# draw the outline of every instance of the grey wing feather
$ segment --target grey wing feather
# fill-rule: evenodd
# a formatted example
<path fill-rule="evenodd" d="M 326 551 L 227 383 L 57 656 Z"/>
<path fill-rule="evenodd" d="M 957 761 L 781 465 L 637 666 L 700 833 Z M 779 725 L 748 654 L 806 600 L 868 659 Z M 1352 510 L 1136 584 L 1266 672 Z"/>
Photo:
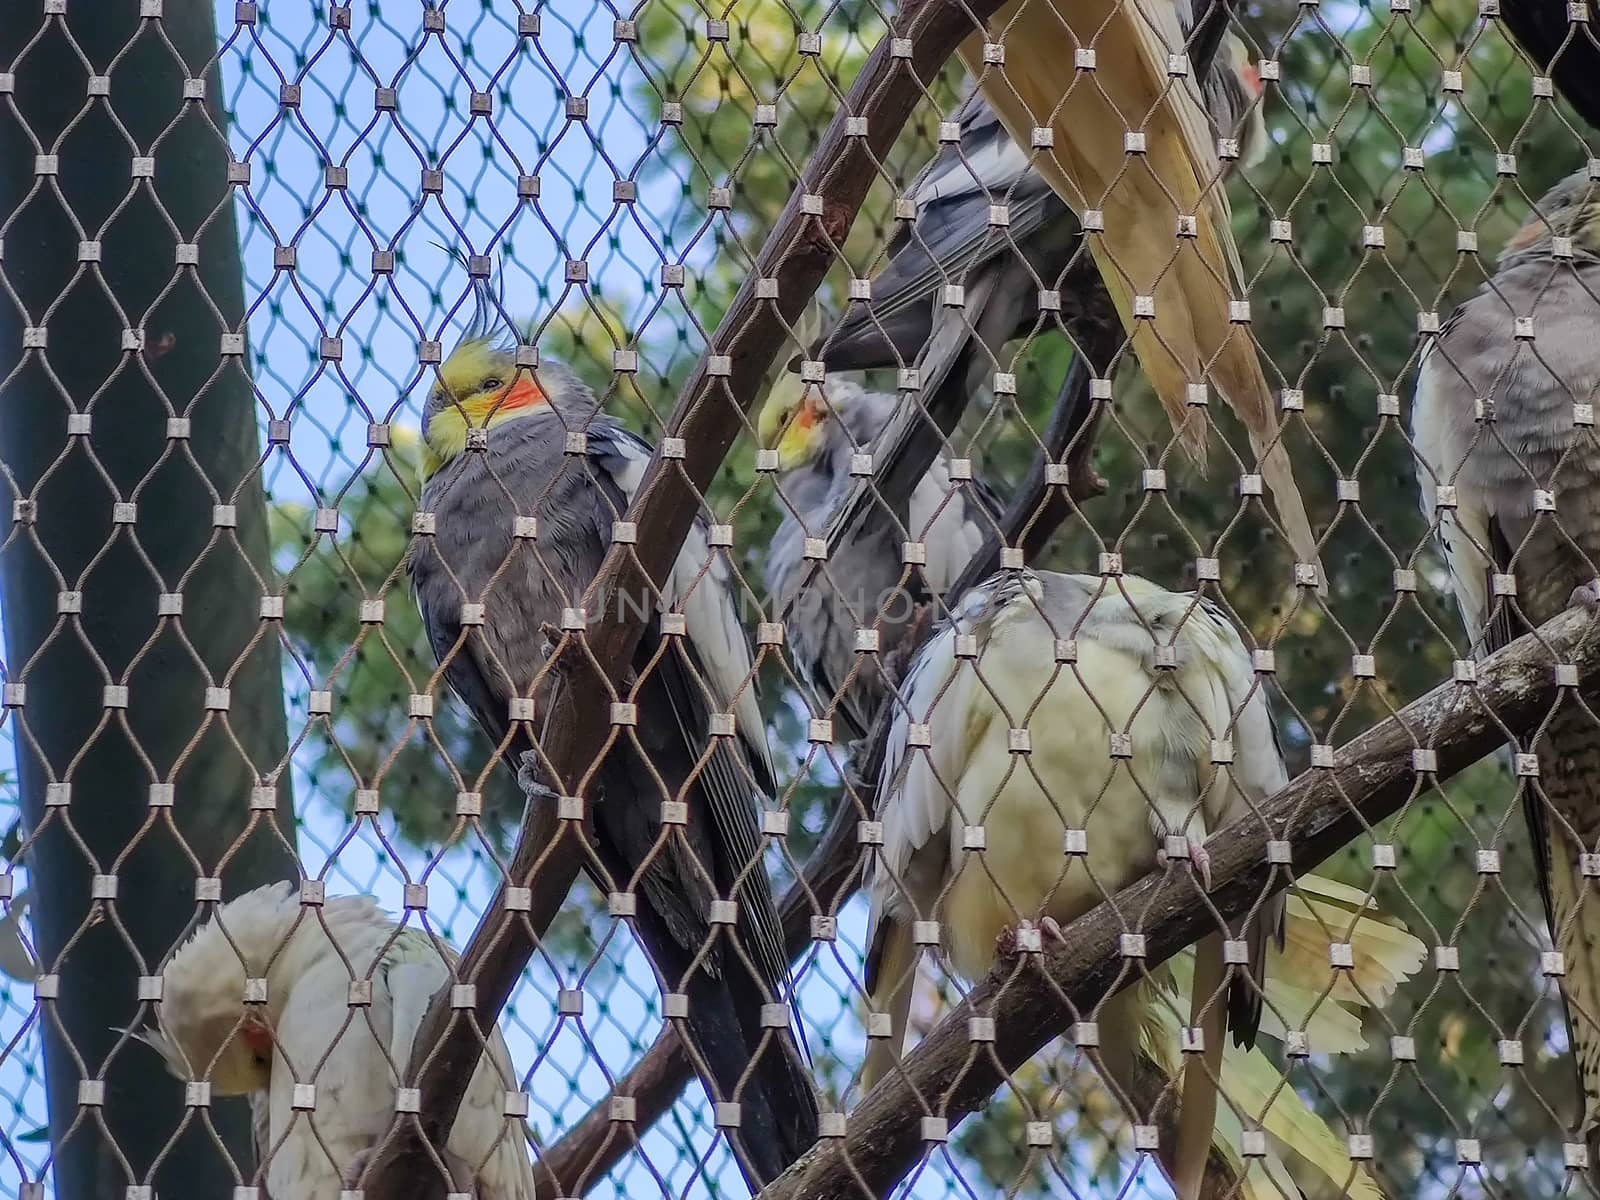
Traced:
<path fill-rule="evenodd" d="M 781 941 L 781 925 L 763 867 L 759 789 L 772 787 L 773 775 L 763 725 L 751 690 L 746 687 L 738 724 L 744 746 L 755 754 L 741 754 L 732 740 L 717 738 L 698 781 L 707 799 L 716 840 L 733 873 L 750 876 L 737 897 L 747 921 L 750 950 L 769 985 L 777 988 L 789 979 L 789 964 Z M 704 519 L 699 516 L 675 575 L 694 581 L 688 595 L 671 597 L 685 611 L 687 636 L 678 640 L 658 664 L 683 741 L 694 758 L 709 735 L 713 705 L 706 683 L 717 688 L 716 705 L 725 705 L 750 668 L 749 648 L 736 614 L 724 563 L 695 580 L 710 553 Z M 589 439 L 591 461 L 610 476 L 618 489 L 631 500 L 651 455 L 648 445 L 618 425 L 596 426 Z"/>

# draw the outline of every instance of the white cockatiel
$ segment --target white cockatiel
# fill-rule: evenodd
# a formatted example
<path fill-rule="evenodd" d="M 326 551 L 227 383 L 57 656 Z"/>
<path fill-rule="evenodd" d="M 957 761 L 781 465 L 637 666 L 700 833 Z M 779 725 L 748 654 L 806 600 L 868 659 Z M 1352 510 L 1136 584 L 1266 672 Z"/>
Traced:
<path fill-rule="evenodd" d="M 277 883 L 253 890 L 222 906 L 173 956 L 163 972 L 163 996 L 157 1006 L 158 1029 L 139 1034 L 162 1053 L 173 1073 L 186 1080 L 208 1081 L 215 1095 L 249 1095 L 266 1189 L 273 1200 L 334 1200 L 355 1181 L 394 1120 L 398 1076 L 407 1068 L 415 1036 L 434 994 L 449 982 L 454 955 L 422 930 L 398 926 L 368 897 L 334 897 L 319 905 L 303 905 L 290 883 Z M 497 1029 L 490 1031 L 488 1053 L 473 1076 L 443 1156 L 455 1178 L 449 1190 L 468 1192 L 480 1200 L 533 1200 L 535 1189 L 522 1120 L 506 1115 L 506 1093 L 519 1087 L 503 1037 Z M 244 1004 L 246 980 L 266 980 L 266 1003 Z M 296 1085 L 312 1085 L 311 1108 Z M 354 1003 L 369 984 L 370 1003 Z"/>
<path fill-rule="evenodd" d="M 1140 578 L 1005 572 L 971 591 L 915 658 L 900 689 L 905 701 L 890 732 L 878 791 L 884 844 L 871 866 L 866 982 L 874 1010 L 891 1014 L 892 1036 L 870 1049 L 862 1085 L 869 1088 L 899 1057 L 916 967 L 915 922 L 937 920 L 948 965 L 960 976 L 975 980 L 992 968 L 998 938 L 1025 920 L 1066 924 L 1170 856 L 1190 859 L 1201 887 L 1210 881 L 1205 836 L 1235 821 L 1252 819 L 1252 808 L 1288 781 L 1265 700 L 1239 633 L 1223 614 L 1200 595 L 1171 593 Z M 1260 986 L 1269 940 L 1281 932 L 1282 896 L 1264 902 L 1245 928 L 1230 928 L 1227 937 L 1249 945 L 1248 974 L 1224 966 L 1221 930 L 1199 942 L 1190 1022 L 1205 1031 L 1205 1053 L 1191 1059 L 1183 1090 L 1174 1179 L 1181 1200 L 1197 1196 L 1212 1138 L 1226 1019 L 1237 1041 L 1253 1041 L 1262 1010 Z M 1113 1079 L 1130 1080 L 1147 994 L 1137 986 L 1108 999 L 1098 1013 L 1102 1063 Z"/>

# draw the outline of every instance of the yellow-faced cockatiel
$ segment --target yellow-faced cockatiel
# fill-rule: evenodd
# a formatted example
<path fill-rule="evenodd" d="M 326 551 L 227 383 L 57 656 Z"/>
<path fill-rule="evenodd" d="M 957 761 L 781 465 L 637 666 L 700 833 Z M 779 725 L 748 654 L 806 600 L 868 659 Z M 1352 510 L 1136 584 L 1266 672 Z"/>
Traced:
<path fill-rule="evenodd" d="M 1199 888 L 1210 885 L 1204 838 L 1231 822 L 1254 820 L 1253 809 L 1288 781 L 1265 698 L 1238 631 L 1210 601 L 1196 594 L 1175 594 L 1134 576 L 1104 577 L 1026 571 L 1003 573 L 969 592 L 915 658 L 899 690 L 904 699 L 889 735 L 878 792 L 883 845 L 870 867 L 866 983 L 875 1011 L 890 1013 L 894 1035 L 871 1048 L 863 1080 L 868 1087 L 898 1058 L 917 960 L 915 922 L 937 920 L 947 964 L 962 978 L 979 979 L 994 963 L 997 938 L 1026 920 L 1065 924 L 1152 869 L 1164 855 L 1189 859 Z M 1197 946 L 1190 1023 L 1204 1031 L 1204 1054 L 1193 1055 L 1185 1075 L 1173 1180 L 1181 1200 L 1195 1200 L 1213 1139 L 1225 1023 L 1240 1044 L 1252 1044 L 1261 1018 L 1261 986 L 1269 943 L 1282 936 L 1282 895 L 1262 901 L 1253 916 L 1207 936 Z M 1107 1000 L 1098 1013 L 1101 1060 L 1113 1079 L 1130 1080 L 1147 993 L 1132 987 Z M 1224 937 L 1248 944 L 1248 967 L 1224 964 Z M 975 852 L 967 836 L 973 826 L 984 830 Z"/>
<path fill-rule="evenodd" d="M 274 1200 L 337 1200 L 342 1190 L 351 1189 L 395 1118 L 396 1089 L 409 1062 L 414 1038 L 434 994 L 450 982 L 454 953 L 423 930 L 398 926 L 368 897 L 341 897 L 304 905 L 290 883 L 276 883 L 251 891 L 224 905 L 175 952 L 163 972 L 156 1030 L 139 1031 L 180 1079 L 209 1082 L 212 1094 L 250 1096 L 266 1192 Z M 480 1200 L 534 1200 L 535 1189 L 522 1118 L 507 1115 L 507 1094 L 521 1087 L 501 1033 L 491 1029 L 487 1051 L 473 1076 L 441 1157 L 453 1176 L 449 1192 L 469 1192 Z M 263 991 L 246 998 L 247 981 Z"/>
<path fill-rule="evenodd" d="M 1280 436 L 1274 397 L 1262 370 L 1250 331 L 1230 305 L 1243 298 L 1243 274 L 1233 239 L 1221 161 L 1194 73 L 1186 64 L 1185 28 L 1194 29 L 1189 0 L 1008 0 L 988 22 L 987 32 L 970 36 L 959 52 L 989 103 L 1019 147 L 1036 147 L 1034 129 L 1043 129 L 1050 144 L 1033 150 L 1032 166 L 1079 217 L 1095 212 L 1085 237 L 1143 368 L 1192 457 L 1204 458 L 1204 413 L 1190 406 L 1190 386 L 1207 385 L 1233 409 L 1246 428 L 1298 561 L 1317 563 L 1316 542 Z M 1000 46 L 1000 63 L 986 62 L 986 43 Z"/>
<path fill-rule="evenodd" d="M 636 707 L 637 723 L 611 747 L 584 786 L 597 860 L 584 863 L 601 891 L 627 893 L 635 906 L 628 923 L 650 958 L 663 992 L 687 1001 L 672 1018 L 715 1101 L 739 1106 L 727 1137 L 753 1191 L 771 1181 L 817 1139 L 818 1105 L 809 1071 L 784 1016 L 793 996 L 782 930 L 764 861 L 763 797 L 774 794 L 772 765 L 737 588 L 726 551 L 715 549 L 706 515 L 699 514 L 661 591 L 614 598 L 648 614 L 625 695 Z M 421 617 L 444 679 L 511 765 L 532 751 L 566 683 L 547 684 L 553 664 L 572 663 L 585 652 L 576 644 L 560 651 L 563 630 L 595 599 L 587 595 L 650 462 L 652 447 L 608 415 L 575 372 L 548 358 L 535 369 L 517 366 L 519 341 L 488 281 L 479 281 L 473 325 L 442 364 L 423 407 L 423 511 L 431 514 L 432 532 L 414 543 L 408 565 Z M 539 709 L 529 716 L 525 698 L 537 694 Z"/>

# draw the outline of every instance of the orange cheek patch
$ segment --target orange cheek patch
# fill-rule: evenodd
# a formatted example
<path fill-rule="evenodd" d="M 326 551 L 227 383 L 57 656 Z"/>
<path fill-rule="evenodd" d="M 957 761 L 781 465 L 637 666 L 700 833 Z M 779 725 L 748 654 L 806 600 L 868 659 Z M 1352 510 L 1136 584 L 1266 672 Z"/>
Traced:
<path fill-rule="evenodd" d="M 240 1036 L 248 1048 L 255 1054 L 264 1056 L 271 1055 L 273 1046 L 271 1032 L 262 1021 L 247 1019 L 241 1027 Z"/>
<path fill-rule="evenodd" d="M 545 395 L 531 379 L 523 378 L 515 382 L 498 403 L 491 403 L 491 411 L 515 410 L 535 406 L 545 402 Z"/>
<path fill-rule="evenodd" d="M 1541 218 L 1536 217 L 1516 232 L 1506 243 L 1507 249 L 1516 250 L 1524 248 L 1531 244 L 1547 231 L 1547 226 Z"/>

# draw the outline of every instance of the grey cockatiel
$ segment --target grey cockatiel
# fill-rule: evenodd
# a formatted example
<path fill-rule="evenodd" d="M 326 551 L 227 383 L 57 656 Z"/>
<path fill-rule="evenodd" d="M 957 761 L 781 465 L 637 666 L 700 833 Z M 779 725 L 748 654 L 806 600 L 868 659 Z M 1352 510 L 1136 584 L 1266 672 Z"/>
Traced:
<path fill-rule="evenodd" d="M 369 897 L 339 897 L 305 906 L 288 882 L 255 889 L 224 905 L 177 950 L 164 968 L 156 1028 L 136 1033 L 156 1048 L 179 1079 L 209 1082 L 214 1095 L 244 1095 L 250 1098 L 258 1161 L 263 1164 L 266 1194 L 276 1200 L 336 1200 L 357 1181 L 395 1118 L 396 1089 L 410 1058 L 414 1039 L 434 994 L 450 983 L 454 953 L 420 928 L 397 926 Z M 473 1075 L 442 1156 L 453 1178 L 449 1191 L 483 1200 L 534 1200 L 536 1193 L 522 1120 L 506 1115 L 506 1095 L 521 1088 L 501 1032 L 491 1028 L 484 1057 Z M 244 1003 L 246 979 L 266 980 L 265 1003 Z M 369 999 L 353 1004 L 353 982 L 368 985 Z M 297 1085 L 311 1085 L 311 1096 L 297 1095 Z"/>
<path fill-rule="evenodd" d="M 1227 217 L 1225 178 L 1238 164 L 1259 161 L 1270 145 L 1261 115 L 1260 81 L 1239 38 L 1225 33 L 1202 95 L 1189 80 L 1167 78 L 1165 55 L 1196 35 L 1188 0 L 1064 8 L 1023 3 L 1006 40 L 1021 39 L 1024 22 L 1040 20 L 1047 26 L 1027 36 L 1049 48 L 1047 84 L 1074 82 L 1066 25 L 1084 17 L 1079 44 L 1086 45 L 1125 20 L 1138 29 L 1143 52 L 1112 62 L 1104 39 L 1098 76 L 1083 75 L 1069 95 L 1035 107 L 1026 127 L 1055 123 L 1056 153 L 1022 150 L 1009 134 L 1023 113 L 1008 70 L 991 69 L 955 115 L 960 140 L 945 143 L 907 191 L 917 217 L 898 228 L 868 302 L 856 303 L 809 352 L 833 370 L 918 366 L 925 395 L 952 371 L 965 372 L 964 386 L 987 385 L 994 372 L 1013 369 L 1001 348 L 1014 338 L 1047 334 L 1064 322 L 1098 371 L 1107 371 L 1129 336 L 1175 430 L 1192 456 L 1203 462 L 1206 425 L 1187 400 L 1187 385 L 1207 378 L 1245 424 L 1296 559 L 1317 563 L 1316 540 L 1278 431 L 1276 412 L 1246 327 L 1230 325 L 1228 285 L 1239 273 Z M 1097 197 L 1106 192 L 1106 232 L 1081 240 L 1075 211 L 1085 208 L 1084 192 L 1067 191 L 1062 165 Z M 1123 155 L 1124 128 L 1137 128 L 1148 113 L 1149 158 Z M 1088 165 L 1114 133 L 1117 148 L 1112 176 L 1098 177 Z M 1057 104 L 1074 111 L 1096 131 L 1089 140 L 1063 128 Z M 1155 321 L 1132 318 L 1133 296 L 1155 290 Z M 1177 237 L 1174 198 L 1185 215 L 1196 215 L 1198 237 Z M 1040 289 L 1059 292 L 1061 316 L 1037 309 Z M 1142 74 L 1162 38 L 1159 86 Z M 1218 139 L 1235 141 L 1239 158 L 1217 159 Z M 946 307 L 943 288 L 960 284 L 962 305 Z M 1072 143 L 1095 140 L 1097 153 L 1078 158 Z M 1005 206 L 1005 225 L 990 225 L 995 206 Z M 1150 187 L 1156 179 L 1170 180 L 1169 191 Z"/>
<path fill-rule="evenodd" d="M 718 1099 L 742 1104 L 735 1144 L 752 1187 L 769 1181 L 816 1139 L 818 1104 L 789 1028 L 771 1020 L 788 999 L 788 962 L 762 856 L 761 795 L 772 788 L 772 768 L 727 560 L 711 551 L 703 518 L 694 526 L 658 605 L 682 618 L 682 637 L 664 633 L 655 597 L 633 598 L 653 614 L 636 657 L 637 745 L 625 738 L 610 751 L 589 793 L 597 851 L 610 877 L 601 887 L 636 894 L 635 928 L 668 991 L 687 994 L 687 1032 Z M 515 369 L 511 344 L 489 336 L 495 300 L 481 296 L 476 327 L 446 361 L 425 405 L 423 509 L 433 514 L 435 532 L 415 544 L 410 569 L 424 623 L 447 680 L 511 764 L 540 736 L 539 722 L 510 720 L 510 700 L 533 694 L 566 608 L 578 608 L 651 457 L 650 447 L 597 409 L 596 397 L 568 369 L 547 360 L 534 372 Z M 737 902 L 736 924 L 712 923 L 714 900 Z M 662 825 L 665 801 L 686 802 L 686 824 Z M 732 713 L 737 735 L 712 738 L 712 715 Z M 586 452 L 568 453 L 567 434 L 586 430 Z M 484 449 L 466 449 L 469 427 L 482 436 Z M 466 604 L 482 604 L 481 623 L 472 623 Z"/>
<path fill-rule="evenodd" d="M 871 1048 L 862 1081 L 868 1088 L 899 1058 L 918 955 L 913 936 L 916 921 L 938 921 L 944 955 L 956 975 L 976 980 L 994 964 L 997 938 L 1027 919 L 1054 931 L 1152 868 L 1166 854 L 1189 857 L 1202 887 L 1210 880 L 1203 838 L 1231 822 L 1252 819 L 1252 807 L 1287 782 L 1265 699 L 1237 630 L 1207 599 L 1168 592 L 1142 579 L 1018 572 L 999 575 L 969 593 L 916 657 L 901 687 L 906 702 L 893 723 L 879 787 L 883 845 L 868 870 L 869 920 L 866 980 L 874 1011 L 890 1013 L 893 1035 Z M 1183 1091 L 1174 1181 L 1183 1200 L 1195 1200 L 1212 1138 L 1225 1023 L 1239 1042 L 1252 1042 L 1262 1013 L 1260 985 L 1269 942 L 1281 930 L 1282 896 L 1271 899 L 1229 937 L 1249 942 L 1249 970 L 1224 967 L 1220 932 L 1197 946 L 1191 1024 L 1205 1029 L 1204 1063 L 1190 1060 Z M 1108 1000 L 1098 1013 L 1103 1067 L 1114 1082 L 1129 1080 L 1148 994 L 1142 983 Z M 1214 743 L 1232 743 L 1231 765 L 1214 765 Z M 1162 647 L 1172 650 L 1172 665 L 1159 665 Z M 1067 842 L 1072 830 L 1083 831 L 1081 847 Z M 1128 735 L 1128 746 L 1114 748 L 1112 735 Z M 980 850 L 966 833 L 981 826 Z"/>
<path fill-rule="evenodd" d="M 1422 359 L 1412 413 L 1423 515 L 1437 530 L 1469 642 L 1480 656 L 1560 612 L 1581 586 L 1592 608 L 1596 594 L 1586 586 L 1600 573 L 1600 450 L 1587 415 L 1580 425 L 1573 406 L 1600 402 L 1600 187 L 1581 172 L 1563 181 L 1540 201 L 1532 218 L 1503 248 L 1493 279 L 1454 312 Z M 1600 1149 L 1600 897 L 1581 872 L 1579 854 L 1600 849 L 1600 728 L 1581 706 L 1565 700 L 1537 738 L 1539 778 L 1527 781 L 1524 808 L 1553 942 L 1565 958 L 1564 996 L 1582 1091 L 1581 1132 L 1594 1153 Z M 1491 575 L 1515 576 L 1516 597 L 1495 597 Z M 1438 505 L 1440 487 L 1454 488 L 1454 504 Z"/>
<path fill-rule="evenodd" d="M 1039 289 L 1059 289 L 1063 319 L 1070 328 L 1084 311 L 1115 327 L 1116 313 L 1080 240 L 1078 219 L 1032 166 L 1033 156 L 1013 142 L 981 91 L 973 90 L 954 115 L 960 140 L 943 144 L 906 192 L 917 211 L 913 221 L 900 224 L 888 248 L 888 262 L 874 278 L 871 303 L 854 304 L 815 349 L 831 371 L 911 366 L 937 325 L 942 334 L 941 353 L 953 356 L 964 348 L 967 326 L 988 350 L 976 352 L 975 373 L 985 383 L 999 361 L 1004 343 L 1031 334 L 1048 334 L 1057 328 L 1054 313 L 1041 320 L 1037 305 Z M 1259 102 L 1261 83 L 1240 39 L 1228 33 L 1219 51 L 1223 60 L 1208 75 L 1203 93 L 1215 136 L 1239 140 L 1243 164 L 1258 162 L 1268 145 Z M 964 285 L 964 306 L 959 310 L 940 308 L 935 298 L 944 284 Z M 989 224 L 991 205 L 1007 205 L 1007 226 L 996 229 Z"/>
<path fill-rule="evenodd" d="M 843 737 L 860 738 L 868 732 L 885 693 L 878 657 L 897 648 L 914 614 L 919 588 L 902 562 L 902 543 L 920 540 L 928 553 L 921 580 L 941 597 L 996 527 L 998 500 L 981 480 L 953 481 L 947 456 L 937 456 L 910 496 L 904 529 L 880 509 L 824 563 L 805 558 L 805 539 L 826 537 L 834 514 L 859 482 L 849 471 L 852 454 L 870 450 L 897 412 L 897 395 L 871 392 L 843 379 L 802 389 L 791 375 L 777 382 L 760 414 L 757 428 L 764 444 L 775 446 L 779 455 L 778 506 L 784 515 L 767 553 L 765 573 L 767 592 L 783 613 L 795 668 L 813 689 L 817 713 L 830 713 Z M 857 628 L 877 629 L 879 654 L 863 654 L 856 647 Z"/>

